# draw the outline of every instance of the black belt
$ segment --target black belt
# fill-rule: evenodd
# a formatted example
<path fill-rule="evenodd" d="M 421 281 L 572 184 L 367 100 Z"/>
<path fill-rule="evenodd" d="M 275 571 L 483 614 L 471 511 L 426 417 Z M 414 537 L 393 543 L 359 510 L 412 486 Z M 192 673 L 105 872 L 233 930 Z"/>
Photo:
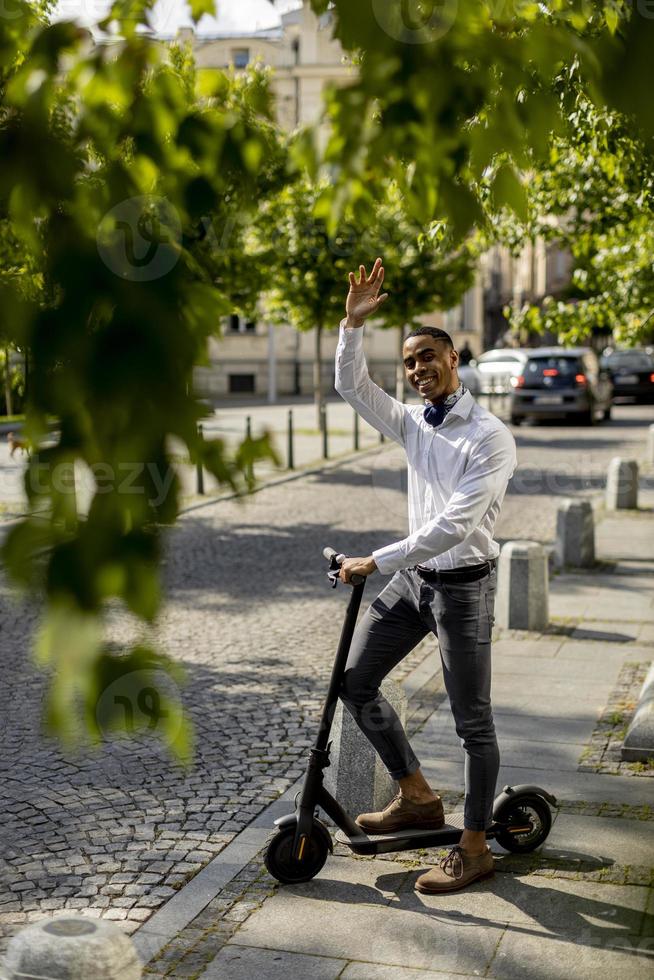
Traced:
<path fill-rule="evenodd" d="M 416 566 L 416 570 L 422 579 L 429 582 L 440 583 L 464 583 L 478 580 L 490 573 L 497 563 L 495 558 L 481 564 L 468 566 L 458 569 L 442 571 Z"/>

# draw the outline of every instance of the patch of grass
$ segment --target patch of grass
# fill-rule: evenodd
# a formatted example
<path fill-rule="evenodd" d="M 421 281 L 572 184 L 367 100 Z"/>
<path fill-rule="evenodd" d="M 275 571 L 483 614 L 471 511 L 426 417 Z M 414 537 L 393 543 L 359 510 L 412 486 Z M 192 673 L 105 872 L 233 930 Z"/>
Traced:
<path fill-rule="evenodd" d="M 624 721 L 623 713 L 618 711 L 614 711 L 609 716 L 607 720 L 612 725 L 618 725 Z"/>
<path fill-rule="evenodd" d="M 637 773 L 654 771 L 654 757 L 650 757 L 645 761 L 636 761 L 628 764 L 628 768 L 634 772 L 639 772 Z"/>

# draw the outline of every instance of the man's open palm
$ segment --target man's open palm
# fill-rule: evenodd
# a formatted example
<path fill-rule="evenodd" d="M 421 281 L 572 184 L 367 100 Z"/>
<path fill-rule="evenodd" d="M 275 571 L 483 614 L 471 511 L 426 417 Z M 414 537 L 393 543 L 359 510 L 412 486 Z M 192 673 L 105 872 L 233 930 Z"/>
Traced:
<path fill-rule="evenodd" d="M 350 288 L 346 301 L 346 311 L 348 318 L 358 326 L 362 325 L 364 320 L 376 312 L 388 296 L 388 293 L 379 294 L 384 278 L 384 271 L 381 258 L 376 258 L 370 276 L 366 276 L 365 266 L 360 264 L 358 281 L 353 271 L 349 273 Z"/>

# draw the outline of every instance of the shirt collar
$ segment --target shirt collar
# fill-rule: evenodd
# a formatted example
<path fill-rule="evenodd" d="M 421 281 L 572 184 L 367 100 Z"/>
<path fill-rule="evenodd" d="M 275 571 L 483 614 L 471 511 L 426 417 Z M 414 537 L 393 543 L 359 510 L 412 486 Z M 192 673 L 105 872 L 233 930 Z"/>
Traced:
<path fill-rule="evenodd" d="M 449 411 L 444 421 L 446 421 L 449 415 L 456 415 L 464 419 L 468 418 L 474 404 L 474 400 L 469 390 L 467 388 Z"/>
<path fill-rule="evenodd" d="M 461 382 L 456 390 L 443 401 L 446 407 L 446 413 L 441 424 L 445 424 L 449 415 L 456 415 L 464 419 L 468 417 L 472 409 L 474 401 L 468 389 L 466 389 Z M 428 400 L 425 404 L 429 404 Z"/>

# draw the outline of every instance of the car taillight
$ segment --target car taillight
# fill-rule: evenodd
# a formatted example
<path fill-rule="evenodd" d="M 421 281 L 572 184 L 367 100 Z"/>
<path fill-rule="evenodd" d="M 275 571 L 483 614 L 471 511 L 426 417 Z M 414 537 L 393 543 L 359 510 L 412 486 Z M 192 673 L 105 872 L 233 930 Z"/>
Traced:
<path fill-rule="evenodd" d="M 650 382 L 654 383 L 654 373 L 653 373 L 651 374 L 650 375 Z"/>
<path fill-rule="evenodd" d="M 552 377 L 558 375 L 558 370 L 556 369 L 544 369 L 543 371 L 543 375 Z"/>
<path fill-rule="evenodd" d="M 513 376 L 510 378 L 510 382 L 513 387 L 520 387 L 524 386 L 525 379 L 524 376 Z"/>
<path fill-rule="evenodd" d="M 575 377 L 575 382 L 580 385 L 582 385 L 582 386 L 587 384 L 587 379 L 585 375 L 583 374 L 576 374 Z"/>

